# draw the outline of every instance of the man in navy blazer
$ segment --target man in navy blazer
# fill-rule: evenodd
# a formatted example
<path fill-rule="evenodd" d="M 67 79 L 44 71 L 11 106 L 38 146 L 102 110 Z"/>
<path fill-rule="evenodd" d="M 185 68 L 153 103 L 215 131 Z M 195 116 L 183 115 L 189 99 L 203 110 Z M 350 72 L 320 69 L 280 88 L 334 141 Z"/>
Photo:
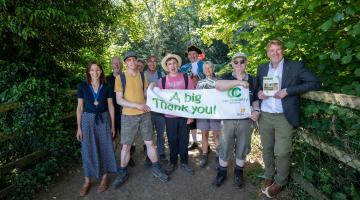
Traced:
<path fill-rule="evenodd" d="M 259 121 L 259 129 L 263 151 L 263 158 L 265 166 L 265 171 L 264 175 L 265 179 L 262 186 L 262 192 L 267 196 L 271 198 L 275 196 L 281 191 L 283 186 L 287 183 L 288 179 L 290 164 L 290 155 L 292 143 L 292 139 L 294 128 L 300 125 L 300 95 L 305 92 L 313 90 L 319 90 L 321 83 L 310 71 L 306 69 L 304 63 L 284 59 L 284 46 L 282 41 L 278 40 L 271 40 L 267 46 L 267 52 L 270 62 L 259 66 L 257 73 L 258 89 L 258 94 L 261 104 L 261 115 Z"/>

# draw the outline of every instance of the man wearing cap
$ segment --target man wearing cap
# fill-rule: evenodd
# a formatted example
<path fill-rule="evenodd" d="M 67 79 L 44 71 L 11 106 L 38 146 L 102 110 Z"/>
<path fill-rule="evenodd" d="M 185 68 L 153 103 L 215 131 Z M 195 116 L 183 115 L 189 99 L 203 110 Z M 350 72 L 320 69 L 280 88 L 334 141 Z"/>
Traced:
<path fill-rule="evenodd" d="M 192 45 L 187 48 L 185 55 L 189 60 L 191 62 L 184 65 L 180 67 L 179 71 L 186 74 L 191 77 L 191 80 L 194 86 L 197 84 L 198 80 L 204 79 L 207 77 L 206 76 L 203 71 L 203 61 L 199 61 L 199 54 L 203 53 L 200 48 L 199 48 L 194 45 Z M 194 120 L 190 125 L 190 129 L 193 141 L 192 145 L 188 149 L 191 150 L 195 149 L 199 146 L 197 140 L 196 133 L 197 135 L 196 120 Z"/>
<path fill-rule="evenodd" d="M 223 124 L 222 135 L 220 136 L 219 163 L 217 175 L 214 182 L 214 186 L 219 186 L 226 180 L 228 162 L 230 161 L 234 151 L 234 143 L 235 145 L 235 154 L 234 185 L 237 188 L 241 188 L 244 182 L 243 179 L 243 170 L 247 154 L 250 152 L 252 129 L 252 122 L 257 120 L 260 114 L 259 103 L 256 96 L 256 79 L 246 72 L 247 58 L 243 53 L 239 52 L 232 57 L 231 64 L 233 68 L 233 72 L 222 76 L 215 84 L 216 89 L 223 91 L 236 87 L 241 86 L 245 88 L 249 88 L 249 92 L 250 104 L 252 107 L 251 117 L 243 119 L 231 119 L 223 120 Z"/>
<path fill-rule="evenodd" d="M 165 119 L 163 114 L 154 112 L 151 112 L 151 118 L 153 126 L 154 127 L 155 127 L 157 138 L 156 145 L 157 143 L 157 150 L 159 157 L 160 161 L 163 163 L 167 163 L 167 160 L 165 154 L 165 140 L 164 136 L 165 128 Z M 150 55 L 147 59 L 147 69 L 144 73 L 145 76 L 149 84 L 153 83 L 157 83 L 159 79 L 161 79 L 164 75 L 161 71 L 157 69 L 157 57 L 154 55 Z M 148 157 L 146 160 L 148 161 Z"/>
<path fill-rule="evenodd" d="M 130 51 L 125 54 L 124 59 L 126 70 L 123 75 L 117 76 L 115 82 L 115 88 L 117 103 L 123 106 L 123 110 L 121 120 L 121 142 L 123 145 L 121 152 L 121 164 L 118 175 L 113 184 L 115 189 L 122 185 L 128 178 L 127 166 L 130 158 L 130 149 L 135 140 L 135 136 L 139 130 L 147 147 L 147 154 L 152 163 L 152 173 L 155 177 L 164 182 L 168 181 L 169 177 L 163 171 L 160 163 L 152 140 L 153 130 L 151 122 L 150 108 L 145 103 L 145 92 L 147 88 L 147 81 L 139 71 L 137 65 L 137 57 L 135 53 Z"/>
<path fill-rule="evenodd" d="M 259 129 L 263 151 L 263 158 L 265 166 L 265 171 L 264 173 L 265 179 L 262 186 L 262 191 L 267 197 L 271 198 L 275 196 L 281 191 L 283 186 L 287 183 L 288 179 L 290 163 L 290 156 L 293 132 L 294 128 L 300 125 L 300 94 L 312 90 L 316 90 L 320 89 L 320 82 L 311 72 L 306 69 L 304 63 L 292 61 L 284 59 L 284 46 L 282 41 L 278 40 L 272 40 L 267 45 L 266 49 L 270 62 L 259 66 L 257 73 L 257 80 L 259 88 L 257 95 L 261 102 L 261 116 L 259 120 Z M 269 93 L 269 86 L 276 86 L 274 94 Z"/>

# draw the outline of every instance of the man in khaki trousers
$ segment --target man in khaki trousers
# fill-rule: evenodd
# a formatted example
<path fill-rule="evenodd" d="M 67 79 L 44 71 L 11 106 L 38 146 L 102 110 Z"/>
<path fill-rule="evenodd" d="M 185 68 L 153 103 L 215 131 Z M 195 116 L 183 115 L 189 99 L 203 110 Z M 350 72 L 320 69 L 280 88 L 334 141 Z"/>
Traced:
<path fill-rule="evenodd" d="M 288 179 L 290 163 L 290 157 L 292 142 L 294 128 L 300 125 L 300 94 L 312 90 L 319 90 L 321 83 L 311 72 L 307 70 L 302 62 L 291 61 L 284 59 L 284 45 L 282 41 L 278 40 L 271 40 L 267 46 L 267 52 L 270 62 L 259 66 L 257 74 L 258 90 L 258 97 L 261 102 L 261 115 L 259 121 L 259 130 L 261 138 L 261 142 L 263 147 L 263 156 L 265 167 L 265 179 L 263 182 L 262 191 L 267 197 L 271 198 L 277 195 L 287 183 Z"/>

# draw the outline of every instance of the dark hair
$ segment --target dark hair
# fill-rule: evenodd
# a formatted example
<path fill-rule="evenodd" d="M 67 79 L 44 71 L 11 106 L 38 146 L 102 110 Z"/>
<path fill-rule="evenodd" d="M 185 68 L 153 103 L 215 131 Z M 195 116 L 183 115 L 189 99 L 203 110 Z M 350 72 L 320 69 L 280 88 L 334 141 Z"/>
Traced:
<path fill-rule="evenodd" d="M 89 84 L 91 83 L 91 76 L 89 72 L 90 72 L 91 66 L 95 64 L 96 65 L 100 68 L 101 72 L 100 77 L 100 84 L 104 84 L 106 83 L 106 79 L 105 78 L 103 69 L 101 65 L 96 61 L 93 61 L 89 63 L 86 68 L 86 83 Z"/>

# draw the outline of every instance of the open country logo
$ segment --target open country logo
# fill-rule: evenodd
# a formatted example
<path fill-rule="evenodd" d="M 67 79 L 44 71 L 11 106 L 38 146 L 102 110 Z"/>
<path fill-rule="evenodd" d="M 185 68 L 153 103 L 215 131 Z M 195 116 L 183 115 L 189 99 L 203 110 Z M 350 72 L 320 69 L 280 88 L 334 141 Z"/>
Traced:
<path fill-rule="evenodd" d="M 241 96 L 241 89 L 237 87 L 235 87 L 230 89 L 227 91 L 227 93 L 228 97 L 233 98 L 237 98 Z"/>

